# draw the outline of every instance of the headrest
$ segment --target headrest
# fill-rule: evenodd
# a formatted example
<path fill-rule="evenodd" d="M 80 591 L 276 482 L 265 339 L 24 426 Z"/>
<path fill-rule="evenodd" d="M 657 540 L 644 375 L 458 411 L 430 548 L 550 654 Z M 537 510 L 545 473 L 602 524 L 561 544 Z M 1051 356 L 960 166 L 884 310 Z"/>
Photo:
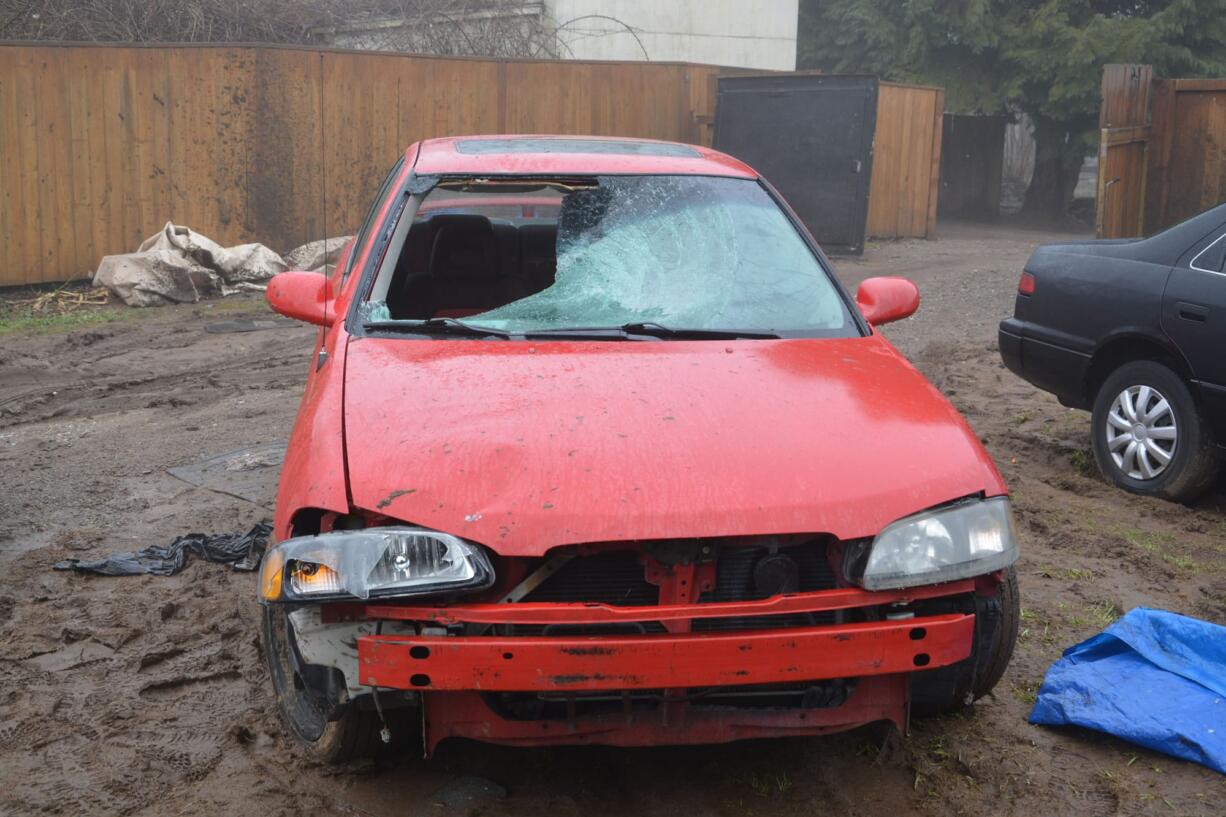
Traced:
<path fill-rule="evenodd" d="M 431 276 L 446 279 L 491 280 L 498 278 L 498 258 L 496 237 L 490 220 L 486 216 L 471 214 L 436 216 L 430 220 L 434 233 L 429 269 Z"/>

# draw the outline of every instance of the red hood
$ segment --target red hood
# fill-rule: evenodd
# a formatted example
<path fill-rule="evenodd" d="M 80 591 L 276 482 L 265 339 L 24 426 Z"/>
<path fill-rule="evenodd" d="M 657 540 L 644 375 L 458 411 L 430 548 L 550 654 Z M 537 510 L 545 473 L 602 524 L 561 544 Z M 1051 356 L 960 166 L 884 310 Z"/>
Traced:
<path fill-rule="evenodd" d="M 894 519 L 973 493 L 1001 494 L 1006 487 L 974 434 L 946 400 L 880 336 L 842 340 L 603 342 L 520 342 L 465 340 L 354 339 L 347 348 L 344 435 L 354 505 L 480 542 L 505 555 L 538 555 L 560 544 L 621 540 L 824 532 L 846 539 L 874 535 Z"/>

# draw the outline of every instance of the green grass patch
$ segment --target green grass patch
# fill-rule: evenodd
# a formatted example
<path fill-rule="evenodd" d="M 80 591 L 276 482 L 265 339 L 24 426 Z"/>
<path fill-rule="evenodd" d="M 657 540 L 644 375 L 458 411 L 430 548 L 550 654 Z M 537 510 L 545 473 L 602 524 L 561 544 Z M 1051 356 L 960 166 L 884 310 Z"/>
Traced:
<path fill-rule="evenodd" d="M 1090 629 L 1095 630 L 1102 630 L 1114 623 L 1120 617 L 1120 612 L 1113 602 L 1102 600 L 1085 605 L 1080 611 L 1069 618 L 1068 623 L 1070 627 L 1076 630 Z"/>
<path fill-rule="evenodd" d="M 1180 553 L 1171 551 L 1179 543 L 1174 535 L 1167 533 L 1158 533 L 1138 528 L 1118 528 L 1115 533 L 1127 542 L 1160 558 L 1167 563 L 1183 569 L 1192 570 L 1202 567 L 1195 559 Z"/>
<path fill-rule="evenodd" d="M 786 771 L 775 773 L 754 773 L 750 775 L 749 780 L 750 787 L 758 797 L 769 797 L 773 795 L 785 793 L 793 787 L 793 782 L 790 776 Z"/>
<path fill-rule="evenodd" d="M 131 310 L 114 307 L 104 289 L 90 287 L 87 281 L 73 281 L 53 286 L 41 285 L 4 290 L 0 295 L 0 335 L 61 333 L 115 321 L 128 316 Z"/>
<path fill-rule="evenodd" d="M 1014 699 L 1025 705 L 1033 706 L 1036 701 L 1040 683 L 1031 681 L 1014 681 L 1010 683 L 1010 690 Z"/>
<path fill-rule="evenodd" d="M 1070 461 L 1075 471 L 1083 477 L 1095 477 L 1098 473 L 1098 469 L 1092 452 L 1088 449 L 1081 449 L 1073 452 L 1070 456 Z"/>
<path fill-rule="evenodd" d="M 20 309 L 7 309 L 0 305 L 0 335 L 23 334 L 42 334 L 73 331 L 81 328 L 108 323 L 121 319 L 122 313 L 107 309 L 91 308 L 83 308 L 67 312 L 42 314 Z"/>
<path fill-rule="evenodd" d="M 1037 642 L 1042 645 L 1049 646 L 1057 642 L 1056 634 L 1053 630 L 1053 623 L 1050 618 L 1029 608 L 1022 608 L 1020 612 L 1021 625 L 1019 631 L 1019 640 L 1025 642 Z"/>
<path fill-rule="evenodd" d="M 1171 534 L 1155 532 L 1133 527 L 1121 527 L 1116 530 L 1117 535 L 1129 543 L 1148 552 L 1158 554 L 1163 553 L 1166 547 L 1175 544 L 1175 539 Z"/>
<path fill-rule="evenodd" d="M 1120 617 L 1121 613 L 1114 603 L 1106 600 L 1099 600 L 1088 605 L 1087 610 L 1091 623 L 1101 629 L 1108 627 Z"/>
<path fill-rule="evenodd" d="M 1164 553 L 1163 556 L 1164 561 L 1184 569 L 1196 569 L 1199 565 L 1195 560 L 1187 556 L 1179 554 L 1168 554 Z"/>

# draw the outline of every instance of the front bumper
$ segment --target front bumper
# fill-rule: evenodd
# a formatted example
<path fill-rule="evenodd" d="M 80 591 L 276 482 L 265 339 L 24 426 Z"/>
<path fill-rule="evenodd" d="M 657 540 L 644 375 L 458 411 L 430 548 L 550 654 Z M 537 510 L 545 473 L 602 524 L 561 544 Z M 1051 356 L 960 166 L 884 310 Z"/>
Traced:
<path fill-rule="evenodd" d="M 397 689 L 544 692 L 653 689 L 784 683 L 895 674 L 950 665 L 969 657 L 974 633 L 974 615 L 951 614 L 904 620 L 743 632 L 529 638 L 525 637 L 369 635 L 358 638 L 359 676 L 363 685 Z"/>
<path fill-rule="evenodd" d="M 592 603 L 516 603 L 425 606 L 380 603 L 326 605 L 324 622 L 413 622 L 423 633 L 367 633 L 356 637 L 359 683 L 365 686 L 421 692 L 427 752 L 448 736 L 517 745 L 600 744 L 625 746 L 724 742 L 746 738 L 828 733 L 885 720 L 905 729 L 910 673 L 954 665 L 973 656 L 977 616 L 966 610 L 954 611 L 947 601 L 977 594 L 976 579 L 935 586 L 878 592 L 841 588 L 744 601 L 623 607 Z M 739 707 L 725 704 L 743 690 L 815 688 L 825 685 L 847 690 L 836 704 Z M 771 628 L 772 616 L 864 609 L 922 610 L 909 618 Z M 489 629 L 541 624 L 588 628 L 582 635 L 491 635 Z M 497 701 L 507 698 L 552 701 L 554 715 L 526 717 L 499 709 Z M 696 621 L 745 617 L 761 623 L 756 629 L 694 632 Z M 656 622 L 664 633 L 590 635 L 591 628 L 624 627 L 632 622 Z"/>

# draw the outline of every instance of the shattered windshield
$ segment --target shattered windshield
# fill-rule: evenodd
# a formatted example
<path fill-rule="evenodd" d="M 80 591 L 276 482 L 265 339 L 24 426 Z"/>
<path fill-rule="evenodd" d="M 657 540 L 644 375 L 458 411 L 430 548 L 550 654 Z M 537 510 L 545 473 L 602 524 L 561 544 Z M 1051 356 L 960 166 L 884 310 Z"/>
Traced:
<path fill-rule="evenodd" d="M 858 333 L 835 286 L 786 215 L 755 180 L 686 176 L 606 176 L 594 178 L 530 184 L 468 183 L 437 186 L 420 205 L 384 295 L 364 311 L 368 322 L 381 325 L 403 322 L 449 323 L 452 329 L 474 327 L 509 335 L 649 324 L 658 329 L 736 334 L 848 336 Z"/>

